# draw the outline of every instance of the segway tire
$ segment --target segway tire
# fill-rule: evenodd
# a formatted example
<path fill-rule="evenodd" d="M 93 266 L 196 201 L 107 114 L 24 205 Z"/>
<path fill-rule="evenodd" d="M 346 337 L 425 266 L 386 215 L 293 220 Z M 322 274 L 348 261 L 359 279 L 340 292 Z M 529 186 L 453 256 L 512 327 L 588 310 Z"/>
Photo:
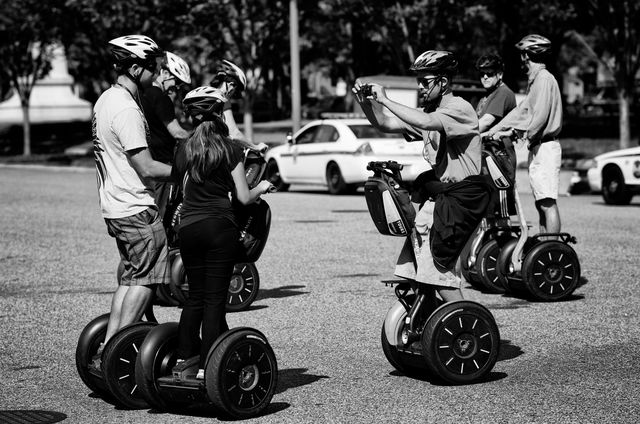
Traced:
<path fill-rule="evenodd" d="M 135 376 L 135 364 L 141 346 L 146 336 L 157 323 L 141 322 L 126 327 L 117 332 L 109 341 L 105 347 L 102 357 L 102 368 L 106 385 L 110 392 L 118 403 L 128 409 L 143 409 L 149 406 L 139 389 Z"/>
<path fill-rule="evenodd" d="M 159 325 L 150 331 L 145 339 L 140 349 L 140 353 L 137 357 L 135 367 L 135 379 L 142 396 L 153 409 L 160 411 L 169 411 L 173 406 L 161 396 L 157 383 L 158 378 L 169 375 L 176 362 L 176 357 L 175 353 L 178 346 L 178 323 L 174 322 Z"/>
<path fill-rule="evenodd" d="M 451 384 L 468 384 L 481 380 L 491 371 L 497 360 L 500 344 L 500 337 L 498 328 L 492 315 L 484 306 L 472 301 L 455 301 L 444 304 L 434 311 L 427 321 L 422 336 L 422 353 L 430 370 L 445 382 Z"/>
<path fill-rule="evenodd" d="M 258 295 L 259 289 L 260 279 L 258 271 L 254 263 L 240 263 L 235 265 L 228 292 L 228 297 L 226 307 L 227 312 L 237 312 L 245 310 L 251 305 Z"/>
<path fill-rule="evenodd" d="M 483 290 L 489 293 L 500 294 L 506 292 L 501 276 L 498 272 L 497 268 L 498 256 L 501 249 L 500 245 L 496 239 L 492 239 L 485 244 L 480 250 L 477 257 L 476 265 L 478 272 L 480 283 Z"/>
<path fill-rule="evenodd" d="M 100 345 L 104 340 L 107 330 L 107 326 L 109 318 L 109 313 L 96 317 L 85 326 L 79 337 L 76 349 L 75 359 L 77 372 L 84 384 L 93 392 L 103 398 L 110 398 L 112 397 L 103 379 L 93 374 L 89 371 L 88 366 L 92 358 L 97 352 Z"/>
<path fill-rule="evenodd" d="M 245 327 L 230 330 L 219 337 L 210 350 L 205 369 L 205 379 L 207 394 L 214 405 L 236 419 L 242 419 L 256 416 L 269 406 L 276 389 L 278 373 L 276 357 L 265 336 L 257 330 Z"/>
<path fill-rule="evenodd" d="M 567 244 L 557 241 L 546 241 L 535 245 L 527 254 L 523 262 L 523 269 L 524 283 L 529 294 L 537 300 L 544 301 L 559 301 L 571 295 L 577 287 L 580 279 L 580 264 L 574 250 Z"/>
<path fill-rule="evenodd" d="M 397 347 L 390 343 L 387 337 L 385 329 L 385 325 L 383 322 L 381 334 L 381 343 L 383 352 L 387 360 L 395 369 L 408 376 L 419 376 L 427 373 L 427 366 L 418 366 L 417 363 L 423 363 L 424 361 L 422 357 L 418 357 L 417 360 L 413 358 L 411 354 L 405 353 L 398 351 Z"/>

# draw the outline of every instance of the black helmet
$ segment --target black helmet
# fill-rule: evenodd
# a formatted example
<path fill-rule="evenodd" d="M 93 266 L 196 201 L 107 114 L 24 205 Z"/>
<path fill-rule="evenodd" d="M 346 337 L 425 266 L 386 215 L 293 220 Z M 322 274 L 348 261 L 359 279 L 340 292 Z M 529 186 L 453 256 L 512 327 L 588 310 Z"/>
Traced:
<path fill-rule="evenodd" d="M 410 68 L 411 71 L 418 72 L 429 72 L 438 75 L 451 75 L 455 73 L 457 68 L 458 62 L 452 52 L 446 51 L 429 50 L 422 53 L 414 62 Z"/>
<path fill-rule="evenodd" d="M 504 69 L 504 65 L 501 57 L 496 54 L 487 54 L 482 56 L 477 60 L 476 65 L 476 69 L 479 71 L 487 71 L 502 72 Z"/>

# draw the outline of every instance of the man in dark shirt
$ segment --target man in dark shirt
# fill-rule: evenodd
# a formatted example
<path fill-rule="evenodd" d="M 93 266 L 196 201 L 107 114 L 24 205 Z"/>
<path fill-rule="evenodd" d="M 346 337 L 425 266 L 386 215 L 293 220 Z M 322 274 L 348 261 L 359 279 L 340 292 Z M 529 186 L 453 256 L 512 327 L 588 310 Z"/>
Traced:
<path fill-rule="evenodd" d="M 150 136 L 149 147 L 151 155 L 154 160 L 168 164 L 172 163 L 177 142 L 186 140 L 190 133 L 183 129 L 176 118 L 174 105 L 171 95 L 175 93 L 179 84 L 190 84 L 191 80 L 189 68 L 185 61 L 171 52 L 165 52 L 161 62 L 161 68 L 152 86 L 145 90 L 142 99 L 144 114 L 149 126 Z M 172 182 L 157 182 L 155 186 L 155 200 L 161 217 L 164 217 L 167 202 Z"/>

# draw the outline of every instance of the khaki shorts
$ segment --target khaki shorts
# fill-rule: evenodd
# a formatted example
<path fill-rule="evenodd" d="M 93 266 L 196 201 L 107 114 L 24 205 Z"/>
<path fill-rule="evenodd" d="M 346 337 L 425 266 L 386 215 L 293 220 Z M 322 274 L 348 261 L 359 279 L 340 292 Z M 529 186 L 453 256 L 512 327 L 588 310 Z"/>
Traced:
<path fill-rule="evenodd" d="M 559 177 L 562 152 L 559 140 L 550 141 L 534 146 L 529 152 L 528 160 L 529 166 L 529 176 L 532 192 L 536 201 L 541 200 L 546 198 L 557 199 L 559 190 Z"/>
<path fill-rule="evenodd" d="M 170 279 L 168 263 L 168 250 L 165 232 L 157 210 L 153 208 L 149 208 L 139 213 L 128 217 L 113 219 L 105 219 L 109 235 L 115 238 L 124 269 L 119 285 L 128 286 L 163 284 L 168 284 Z"/>
<path fill-rule="evenodd" d="M 435 266 L 429 243 L 429 231 L 433 223 L 433 219 L 434 203 L 429 201 L 416 213 L 415 224 L 416 229 L 422 240 L 421 246 L 417 247 L 412 246 L 411 238 L 407 238 L 398 258 L 394 274 L 399 277 L 414 280 L 417 282 L 436 286 L 452 288 L 461 288 L 461 278 L 456 274 L 454 270 L 442 272 Z"/>

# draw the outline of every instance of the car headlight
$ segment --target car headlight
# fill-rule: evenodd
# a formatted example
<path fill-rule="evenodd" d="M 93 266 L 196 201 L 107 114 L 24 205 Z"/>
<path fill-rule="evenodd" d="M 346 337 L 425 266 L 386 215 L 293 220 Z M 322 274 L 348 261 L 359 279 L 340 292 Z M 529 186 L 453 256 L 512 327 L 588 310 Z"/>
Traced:
<path fill-rule="evenodd" d="M 363 143 L 363 144 L 359 146 L 357 150 L 353 153 L 356 155 L 369 155 L 373 153 L 373 151 L 370 144 L 368 143 Z"/>

